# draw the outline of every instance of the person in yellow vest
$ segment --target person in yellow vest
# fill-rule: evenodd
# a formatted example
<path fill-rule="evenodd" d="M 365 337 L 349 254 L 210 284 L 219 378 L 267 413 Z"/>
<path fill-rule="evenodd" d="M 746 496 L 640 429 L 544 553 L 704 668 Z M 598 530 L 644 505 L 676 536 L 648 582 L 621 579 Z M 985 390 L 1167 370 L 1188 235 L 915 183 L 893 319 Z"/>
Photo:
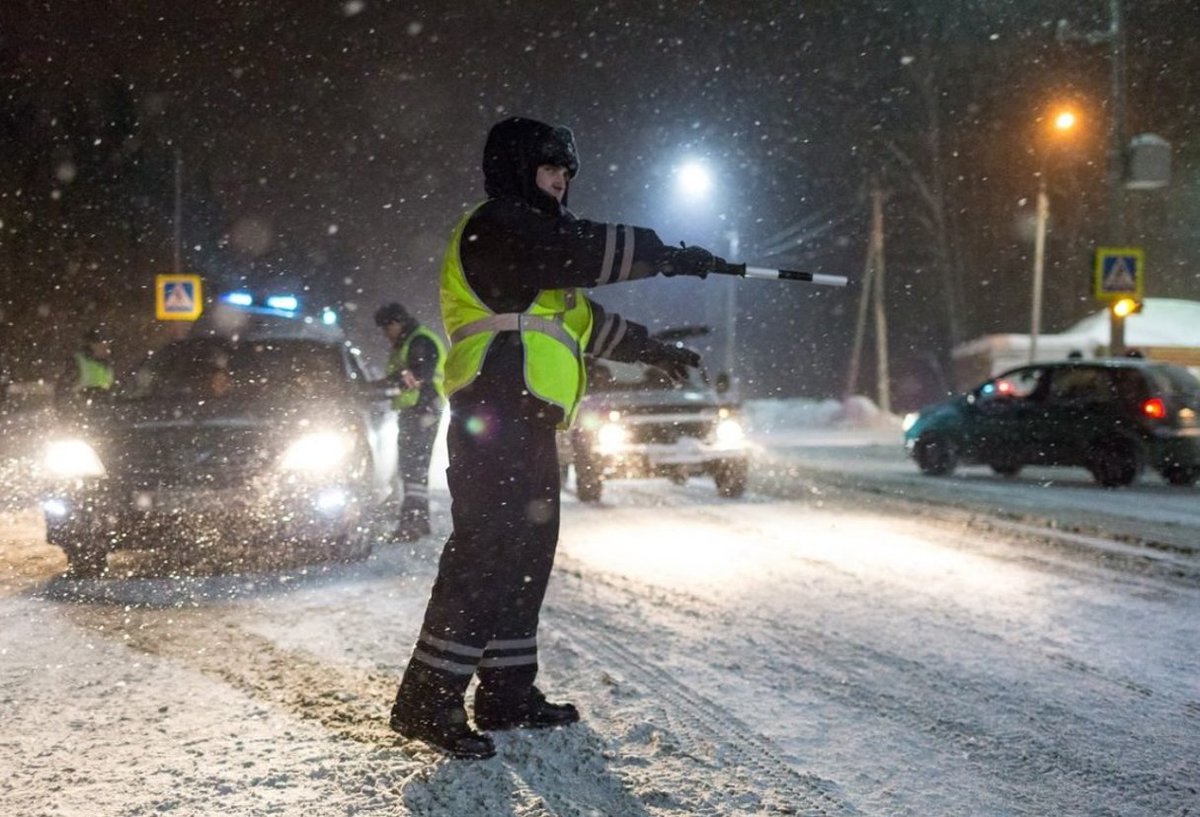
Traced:
<path fill-rule="evenodd" d="M 560 482 L 555 431 L 570 422 L 586 387 L 585 356 L 650 363 L 678 380 L 700 361 L 695 352 L 653 340 L 645 327 L 607 311 L 586 297 L 583 288 L 633 281 L 659 274 L 705 276 L 718 259 L 701 247 L 667 248 L 649 228 L 581 220 L 566 209 L 568 187 L 580 168 L 571 131 L 529 119 L 511 117 L 490 129 L 482 161 L 487 200 L 465 214 L 452 232 L 441 268 L 441 312 L 450 345 L 444 375 L 451 411 L 447 442 L 453 531 L 444 548 L 422 626 L 391 710 L 391 729 L 459 758 L 489 758 L 495 751 L 487 730 L 558 727 L 579 720 L 578 710 L 569 703 L 550 703 L 534 683 L 538 668 L 537 625 L 558 539 Z M 464 698 L 473 676 L 478 676 L 473 726 L 468 722 Z"/>
<path fill-rule="evenodd" d="M 399 523 L 393 534 L 394 540 L 410 542 L 430 533 L 428 498 L 428 482 L 430 461 L 441 415 L 446 403 L 443 383 L 445 352 L 442 342 L 430 329 L 418 323 L 401 304 L 393 302 L 380 307 L 375 314 L 375 322 L 392 346 L 386 366 L 386 379 L 400 390 L 392 399 L 392 408 L 397 411 L 398 429 L 398 463 L 403 492 Z"/>
<path fill-rule="evenodd" d="M 106 335 L 98 328 L 91 328 L 84 332 L 80 345 L 56 381 L 55 396 L 60 403 L 86 399 L 109 392 L 116 383 L 109 341 Z"/>

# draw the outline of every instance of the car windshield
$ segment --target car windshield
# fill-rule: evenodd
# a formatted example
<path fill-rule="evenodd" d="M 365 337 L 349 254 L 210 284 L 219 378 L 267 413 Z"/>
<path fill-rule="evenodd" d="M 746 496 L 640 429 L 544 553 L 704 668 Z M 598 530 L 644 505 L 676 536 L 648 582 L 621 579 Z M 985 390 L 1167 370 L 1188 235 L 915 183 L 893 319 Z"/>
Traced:
<path fill-rule="evenodd" d="M 205 339 L 172 344 L 147 359 L 135 374 L 133 387 L 128 396 L 132 399 L 251 397 L 269 394 L 278 397 L 330 394 L 344 379 L 344 368 L 339 350 L 327 344 L 309 341 L 285 340 L 247 341 L 236 343 Z"/>
<path fill-rule="evenodd" d="M 1175 366 L 1160 366 L 1153 370 L 1160 388 L 1166 395 L 1193 398 L 1200 398 L 1200 381 L 1186 369 Z"/>
<path fill-rule="evenodd" d="M 657 368 L 641 363 L 626 363 L 606 360 L 602 361 L 590 361 L 587 368 L 588 376 L 588 391 L 592 393 L 608 392 L 664 391 L 685 387 L 694 388 L 704 388 L 708 385 L 703 371 L 690 367 L 688 379 L 684 384 L 675 385 L 666 374 Z"/>

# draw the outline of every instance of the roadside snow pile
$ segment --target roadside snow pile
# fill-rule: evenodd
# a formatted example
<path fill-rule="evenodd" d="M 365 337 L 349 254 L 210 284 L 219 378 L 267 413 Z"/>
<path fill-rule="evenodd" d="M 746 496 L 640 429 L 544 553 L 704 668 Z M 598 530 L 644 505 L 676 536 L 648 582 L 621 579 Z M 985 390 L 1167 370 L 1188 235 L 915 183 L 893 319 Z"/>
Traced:
<path fill-rule="evenodd" d="M 750 432 L 758 434 L 823 429 L 899 431 L 901 422 L 899 417 L 884 412 L 870 399 L 861 395 L 855 395 L 844 400 L 795 398 L 745 401 L 744 410 Z"/>

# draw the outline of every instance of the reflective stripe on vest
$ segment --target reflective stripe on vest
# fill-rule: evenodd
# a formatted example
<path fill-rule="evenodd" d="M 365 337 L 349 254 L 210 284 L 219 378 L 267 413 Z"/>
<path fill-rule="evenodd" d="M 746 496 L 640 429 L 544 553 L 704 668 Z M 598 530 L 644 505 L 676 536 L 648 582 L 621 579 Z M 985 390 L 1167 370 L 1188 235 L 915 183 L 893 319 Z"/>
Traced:
<path fill-rule="evenodd" d="M 453 231 L 443 260 L 441 272 L 441 308 L 445 331 L 451 342 L 446 365 L 446 390 L 449 395 L 475 381 L 491 343 L 499 332 L 518 332 L 523 347 L 525 388 L 536 397 L 563 409 L 566 424 L 573 417 L 586 384 L 582 355 L 592 328 L 592 309 L 580 289 L 556 289 L 540 291 L 528 309 L 520 313 L 496 313 L 484 304 L 468 283 L 462 268 L 459 249 L 465 227 L 477 207 L 463 216 Z"/>
<path fill-rule="evenodd" d="M 408 355 L 412 341 L 419 336 L 427 338 L 436 346 L 438 356 L 433 379 L 433 386 L 440 400 L 444 403 L 446 395 L 444 383 L 446 351 L 439 337 L 426 327 L 420 325 L 405 338 L 401 346 L 393 350 L 387 361 L 386 372 L 389 377 L 409 367 Z M 420 390 L 401 387 L 401 391 L 392 398 L 391 406 L 395 411 L 415 406 L 419 400 Z"/>
<path fill-rule="evenodd" d="M 79 367 L 79 380 L 76 388 L 80 390 L 94 388 L 110 390 L 114 383 L 114 374 L 111 366 L 105 362 L 94 359 L 77 351 L 75 358 Z"/>

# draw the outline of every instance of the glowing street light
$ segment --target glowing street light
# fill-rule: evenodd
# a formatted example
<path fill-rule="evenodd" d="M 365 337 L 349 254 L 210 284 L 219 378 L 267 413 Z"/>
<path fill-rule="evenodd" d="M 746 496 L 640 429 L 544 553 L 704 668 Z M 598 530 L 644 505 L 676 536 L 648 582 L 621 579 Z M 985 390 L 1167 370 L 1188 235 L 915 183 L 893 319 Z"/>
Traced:
<path fill-rule="evenodd" d="M 712 177 L 706 166 L 700 162 L 692 160 L 685 163 L 676 171 L 676 179 L 679 191 L 688 199 L 705 199 L 712 187 Z"/>
<path fill-rule="evenodd" d="M 1049 206 L 1046 181 L 1045 147 L 1042 146 L 1039 151 L 1041 157 L 1038 178 L 1039 189 L 1037 194 L 1035 243 L 1030 333 L 1029 363 L 1035 362 L 1038 338 L 1040 333 L 1043 293 L 1045 245 Z M 1077 123 L 1077 119 L 1074 113 L 1066 108 L 1057 112 L 1053 119 L 1053 127 L 1056 134 L 1063 135 L 1073 130 Z"/>
<path fill-rule="evenodd" d="M 1076 125 L 1076 116 L 1072 111 L 1066 110 L 1062 110 L 1056 116 L 1054 122 L 1054 126 L 1056 130 L 1061 132 L 1070 130 Z"/>

